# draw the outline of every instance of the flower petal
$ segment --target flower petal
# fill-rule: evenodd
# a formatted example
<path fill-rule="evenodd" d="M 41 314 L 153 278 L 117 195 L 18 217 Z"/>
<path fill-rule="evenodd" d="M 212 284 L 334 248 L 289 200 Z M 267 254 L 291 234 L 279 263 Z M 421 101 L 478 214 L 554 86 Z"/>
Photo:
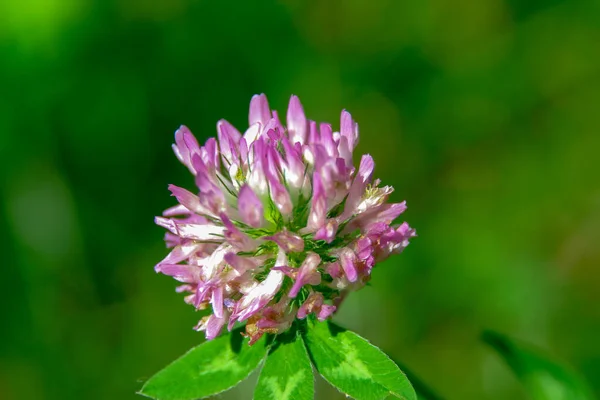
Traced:
<path fill-rule="evenodd" d="M 263 205 L 252 189 L 247 185 L 243 185 L 240 190 L 238 196 L 238 211 L 243 222 L 251 227 L 258 228 L 262 226 L 264 222 L 264 216 Z"/>
<path fill-rule="evenodd" d="M 298 97 L 292 94 L 288 107 L 286 119 L 289 138 L 292 144 L 298 142 L 302 144 L 306 141 L 307 122 L 302 105 Z"/>
<path fill-rule="evenodd" d="M 249 126 L 258 122 L 264 127 L 272 117 L 267 98 L 265 94 L 261 94 L 259 95 L 254 95 L 251 100 L 250 104 L 249 115 Z"/>
<path fill-rule="evenodd" d="M 341 221 L 345 220 L 355 213 L 357 207 L 363 195 L 368 184 L 371 180 L 374 168 L 374 161 L 370 155 L 363 155 L 360 164 L 359 169 L 353 181 L 349 191 L 348 197 L 345 204 L 344 210 L 340 218 Z"/>
<path fill-rule="evenodd" d="M 196 171 L 192 164 L 191 159 L 194 154 L 199 154 L 200 152 L 199 144 L 194 136 L 186 126 L 182 125 L 175 133 L 175 144 L 171 146 L 177 158 L 189 169 L 192 174 L 196 174 Z"/>
<path fill-rule="evenodd" d="M 266 240 L 271 240 L 278 244 L 278 245 L 283 251 L 287 253 L 294 252 L 298 253 L 303 251 L 305 246 L 304 240 L 298 235 L 294 233 L 284 230 L 273 235 L 264 237 L 261 239 Z"/>
<path fill-rule="evenodd" d="M 358 277 L 358 272 L 356 266 L 356 257 L 354 253 L 349 248 L 344 248 L 340 254 L 340 259 L 342 268 L 349 282 L 355 282 Z"/>
<path fill-rule="evenodd" d="M 311 207 L 308 219 L 307 227 L 310 231 L 314 231 L 322 227 L 325 223 L 327 208 L 326 194 L 322 182 L 321 176 L 316 170 L 313 174 L 313 196 L 311 204 Z"/>
<path fill-rule="evenodd" d="M 242 322 L 257 312 L 273 299 L 275 295 L 279 290 L 283 282 L 284 274 L 280 271 L 272 269 L 267 276 L 266 279 L 247 294 L 237 303 L 236 308 L 231 318 Z"/>
<path fill-rule="evenodd" d="M 223 318 L 223 287 L 221 286 L 217 286 L 219 287 L 214 288 L 212 294 L 211 302 L 213 310 L 215 316 L 219 318 Z"/>
<path fill-rule="evenodd" d="M 297 277 L 293 285 L 288 294 L 289 298 L 295 298 L 300 290 L 304 285 L 309 283 L 313 285 L 318 285 L 321 280 L 320 274 L 316 270 L 322 259 L 315 253 L 309 252 L 306 257 L 304 261 L 298 270 Z"/>

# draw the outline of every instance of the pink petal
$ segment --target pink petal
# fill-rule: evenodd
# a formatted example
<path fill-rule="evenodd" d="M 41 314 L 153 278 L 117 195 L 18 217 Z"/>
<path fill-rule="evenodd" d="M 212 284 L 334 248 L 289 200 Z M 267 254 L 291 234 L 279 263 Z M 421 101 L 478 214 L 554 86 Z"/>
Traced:
<path fill-rule="evenodd" d="M 170 276 L 177 280 L 181 282 L 190 283 L 194 283 L 198 281 L 200 273 L 200 268 L 194 265 L 180 264 L 160 264 L 155 267 L 156 272 L 159 273 Z"/>
<path fill-rule="evenodd" d="M 374 161 L 370 155 L 363 155 L 360 164 L 359 169 L 351 185 L 344 209 L 344 211 L 340 217 L 340 220 L 345 220 L 355 213 L 357 207 L 365 191 L 366 187 L 371 180 L 374 168 Z"/>
<path fill-rule="evenodd" d="M 303 239 L 299 236 L 291 232 L 285 230 L 275 234 L 271 236 L 267 236 L 262 238 L 264 240 L 271 240 L 278 244 L 281 249 L 287 253 L 294 252 L 303 252 L 305 244 Z"/>
<path fill-rule="evenodd" d="M 295 298 L 300 290 L 305 284 L 310 283 L 315 285 L 320 283 L 320 274 L 316 270 L 322 259 L 315 253 L 309 252 L 301 266 L 299 267 L 297 276 L 296 280 L 293 285 L 288 294 L 289 298 Z"/>
<path fill-rule="evenodd" d="M 200 203 L 199 197 L 185 189 L 171 184 L 168 186 L 168 190 L 171 191 L 172 195 L 177 198 L 178 202 L 190 211 L 201 214 L 205 214 L 208 210 L 205 209 Z"/>
<path fill-rule="evenodd" d="M 217 337 L 222 329 L 226 321 L 225 317 L 220 318 L 213 314 L 207 318 L 206 317 L 201 320 L 195 328 L 196 330 L 201 331 L 206 331 L 206 336 L 207 340 L 211 340 Z"/>
<path fill-rule="evenodd" d="M 304 319 L 309 314 L 315 311 L 320 309 L 323 304 L 324 299 L 322 294 L 317 292 L 312 292 L 298 310 L 297 315 L 298 319 Z"/>
<path fill-rule="evenodd" d="M 221 318 L 223 317 L 223 288 L 224 287 L 220 286 L 214 289 L 212 293 L 212 298 L 211 300 L 213 311 L 216 317 Z"/>
<path fill-rule="evenodd" d="M 162 215 L 165 217 L 171 217 L 175 216 L 188 215 L 190 214 L 190 210 L 186 207 L 180 204 L 173 206 L 163 211 Z"/>
<path fill-rule="evenodd" d="M 219 168 L 219 153 L 217 148 L 217 144 L 215 138 L 210 137 L 205 144 L 201 149 L 201 155 L 205 163 L 205 164 L 209 166 L 211 171 L 218 170 Z"/>
<path fill-rule="evenodd" d="M 311 230 L 316 230 L 320 228 L 324 225 L 326 217 L 327 207 L 326 196 L 320 174 L 316 171 L 313 174 L 313 196 L 307 226 Z"/>
<path fill-rule="evenodd" d="M 324 304 L 325 305 L 322 305 L 320 310 L 317 315 L 318 320 L 322 322 L 332 315 L 336 310 L 336 306 Z"/>
<path fill-rule="evenodd" d="M 223 158 L 230 165 L 237 162 L 236 161 L 239 151 L 238 145 L 241 135 L 227 120 L 220 120 L 217 124 L 217 128 L 220 151 Z"/>
<path fill-rule="evenodd" d="M 283 216 L 287 218 L 291 215 L 293 208 L 293 204 L 289 193 L 286 189 L 284 185 L 271 174 L 268 179 L 269 183 L 271 198 L 276 206 Z"/>
<path fill-rule="evenodd" d="M 236 270 L 240 275 L 244 273 L 249 270 L 256 269 L 256 263 L 252 262 L 251 258 L 239 256 L 234 253 L 228 253 L 224 256 L 224 260 Z"/>
<path fill-rule="evenodd" d="M 343 110 L 341 114 L 340 128 L 340 132 L 341 136 L 346 138 L 348 142 L 350 150 L 353 150 L 356 146 L 358 142 L 358 126 L 353 120 L 350 113 L 345 110 Z"/>
<path fill-rule="evenodd" d="M 261 124 L 257 122 L 249 126 L 249 127 L 244 134 L 242 139 L 249 145 L 253 143 L 256 139 L 257 140 L 260 135 L 262 131 L 262 126 Z"/>
<path fill-rule="evenodd" d="M 249 237 L 244 233 L 239 230 L 230 220 L 225 213 L 221 213 L 220 216 L 221 219 L 225 228 L 225 232 L 224 233 L 227 240 L 230 243 L 240 250 L 244 251 L 248 251 L 252 250 L 256 247 L 256 243 Z"/>
<path fill-rule="evenodd" d="M 307 144 L 312 145 L 319 144 L 320 142 L 320 138 L 316 123 L 315 121 L 309 120 L 309 124 L 308 139 Z"/>
<path fill-rule="evenodd" d="M 288 107 L 286 119 L 289 138 L 292 144 L 298 142 L 302 144 L 306 141 L 307 122 L 302 105 L 298 97 L 292 94 Z"/>
<path fill-rule="evenodd" d="M 300 189 L 304 182 L 306 166 L 304 164 L 302 160 L 302 154 L 298 152 L 296 148 L 292 146 L 292 145 L 288 139 L 284 137 L 281 142 L 285 152 L 285 162 L 283 166 L 285 172 L 286 180 L 289 186 L 296 189 Z"/>
<path fill-rule="evenodd" d="M 251 100 L 250 104 L 249 117 L 249 126 L 258 122 L 264 127 L 272 117 L 267 98 L 265 94 L 261 94 L 259 95 L 254 95 Z"/>
<path fill-rule="evenodd" d="M 195 252 L 201 247 L 200 243 L 193 242 L 189 242 L 189 243 L 176 246 L 155 268 L 156 272 L 160 272 L 158 269 L 161 264 L 176 264 L 186 259 Z"/>
<path fill-rule="evenodd" d="M 283 281 L 284 275 L 281 271 L 271 270 L 267 276 L 267 278 L 259 284 L 239 301 L 232 317 L 235 315 L 235 319 L 239 321 L 243 321 L 256 313 L 270 302 L 279 290 Z"/>
<path fill-rule="evenodd" d="M 253 191 L 248 185 L 243 185 L 240 189 L 238 196 L 238 211 L 243 222 L 251 227 L 258 228 L 262 226 L 264 221 L 263 215 L 264 213 L 262 203 Z"/>
<path fill-rule="evenodd" d="M 314 236 L 314 240 L 323 240 L 327 242 L 327 243 L 331 243 L 335 237 L 337 232 L 338 226 L 337 222 L 333 219 L 330 219 L 320 228 L 317 231 Z"/>
<path fill-rule="evenodd" d="M 358 278 L 358 274 L 355 263 L 356 259 L 354 254 L 352 250 L 345 248 L 340 254 L 340 259 L 342 267 L 346 275 L 347 279 L 351 282 L 355 282 Z"/>
<path fill-rule="evenodd" d="M 320 123 L 320 142 L 326 151 L 329 157 L 334 158 L 338 158 L 338 152 L 337 147 L 333 139 L 333 133 L 331 125 L 324 123 Z"/>
<path fill-rule="evenodd" d="M 193 154 L 199 154 L 200 152 L 197 140 L 186 126 L 182 125 L 175 133 L 175 143 L 172 147 L 177 158 L 194 174 L 196 173 L 191 161 Z"/>

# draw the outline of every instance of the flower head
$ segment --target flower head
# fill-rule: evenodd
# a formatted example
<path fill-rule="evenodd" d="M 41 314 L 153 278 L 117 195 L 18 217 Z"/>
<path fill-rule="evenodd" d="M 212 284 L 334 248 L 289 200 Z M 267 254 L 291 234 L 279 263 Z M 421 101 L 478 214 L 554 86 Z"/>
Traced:
<path fill-rule="evenodd" d="M 246 322 L 246 333 L 253 343 L 265 333 L 278 333 L 287 330 L 296 318 L 302 319 L 313 313 L 321 321 L 332 315 L 348 292 L 361 288 L 370 278 L 375 263 L 403 250 L 416 232 L 406 224 L 393 225 L 393 221 L 406 209 L 405 203 L 386 203 L 393 189 L 373 179 L 374 163 L 371 155 L 363 155 L 357 170 L 351 160 L 358 141 L 358 126 L 347 111 L 342 111 L 339 132 L 334 132 L 331 125 L 307 120 L 297 96 L 291 96 L 286 118 L 287 128 L 283 126 L 276 111 L 271 111 L 265 94 L 253 96 L 250 104 L 249 127 L 243 134 L 223 119 L 217 123 L 217 140 L 210 137 L 202 147 L 185 125 L 176 130 L 173 149 L 177 157 L 194 175 L 197 188 L 194 192 L 172 185 L 168 188 L 179 204 L 166 210 L 155 222 L 168 230 L 165 239 L 172 251 L 155 267 L 156 271 L 171 276 L 182 283 L 177 291 L 189 293 L 184 300 L 198 309 L 212 308 L 212 313 L 201 320 L 195 329 L 205 331 L 208 339 L 216 337 L 225 325 L 230 331 L 236 322 Z"/>

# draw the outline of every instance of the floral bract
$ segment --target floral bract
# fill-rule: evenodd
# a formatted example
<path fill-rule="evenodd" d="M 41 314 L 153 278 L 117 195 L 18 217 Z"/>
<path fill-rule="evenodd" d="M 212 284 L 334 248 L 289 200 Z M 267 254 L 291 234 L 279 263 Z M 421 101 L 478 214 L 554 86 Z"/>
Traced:
<path fill-rule="evenodd" d="M 393 187 L 380 185 L 379 180 L 373 180 L 374 161 L 370 155 L 363 155 L 357 170 L 351 158 L 358 141 L 358 126 L 347 111 L 342 111 L 339 132 L 334 132 L 331 125 L 307 120 L 300 102 L 296 96 L 291 97 L 286 117 L 287 127 L 283 126 L 276 111 L 271 111 L 265 94 L 252 97 L 249 113 L 249 128 L 242 134 L 225 120 L 218 121 L 217 128 L 218 140 L 210 137 L 202 147 L 185 125 L 176 131 L 173 149 L 177 157 L 194 175 L 197 188 L 194 193 L 170 184 L 169 189 L 180 204 L 166 210 L 155 222 L 168 230 L 165 239 L 172 252 L 155 267 L 156 271 L 170 276 L 183 283 L 176 291 L 189 293 L 184 300 L 198 309 L 212 308 L 212 313 L 202 318 L 195 329 L 205 331 L 208 339 L 215 338 L 225 325 L 230 331 L 237 322 L 246 322 L 246 332 L 252 344 L 265 333 L 279 333 L 288 329 L 296 317 L 302 319 L 313 313 L 321 321 L 333 314 L 348 292 L 362 288 L 370 278 L 374 265 L 391 254 L 401 252 L 416 233 L 406 223 L 391 225 L 406 208 L 405 203 L 386 203 Z"/>

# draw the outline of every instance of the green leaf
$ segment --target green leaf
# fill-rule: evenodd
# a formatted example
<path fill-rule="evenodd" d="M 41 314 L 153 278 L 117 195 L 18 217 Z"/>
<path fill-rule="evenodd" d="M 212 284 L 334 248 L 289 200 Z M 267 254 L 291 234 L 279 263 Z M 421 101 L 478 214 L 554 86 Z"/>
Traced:
<path fill-rule="evenodd" d="M 190 400 L 204 398 L 228 390 L 249 376 L 258 366 L 265 357 L 268 349 L 267 343 L 264 337 L 252 346 L 247 345 L 248 341 L 241 336 L 241 329 L 236 329 L 232 333 L 204 343 L 192 349 L 152 377 L 144 385 L 139 394 L 158 400 Z"/>
<path fill-rule="evenodd" d="M 298 332 L 294 330 L 286 334 L 278 336 L 270 350 L 265 363 L 262 369 L 254 395 L 254 400 L 312 400 L 314 396 L 314 381 L 311 363 L 303 342 Z"/>
<path fill-rule="evenodd" d="M 313 363 L 318 371 L 325 379 L 339 390 L 357 400 L 377 400 L 384 399 L 390 396 L 406 400 L 417 400 L 416 394 L 406 376 L 392 360 L 380 350 L 358 335 L 350 331 L 346 330 L 331 322 L 310 322 L 304 338 Z"/>
<path fill-rule="evenodd" d="M 483 340 L 497 351 L 504 359 L 526 388 L 532 399 L 539 400 L 584 400 L 593 399 L 591 392 L 584 381 L 575 372 L 544 355 L 538 350 L 512 340 L 498 333 L 488 331 L 483 334 Z"/>

